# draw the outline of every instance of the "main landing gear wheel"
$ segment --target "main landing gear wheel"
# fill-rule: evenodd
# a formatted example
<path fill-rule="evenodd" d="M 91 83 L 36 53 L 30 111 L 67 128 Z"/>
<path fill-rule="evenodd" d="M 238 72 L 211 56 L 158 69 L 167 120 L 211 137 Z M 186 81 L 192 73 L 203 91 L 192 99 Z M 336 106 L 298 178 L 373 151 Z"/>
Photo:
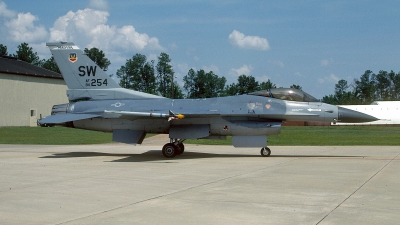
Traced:
<path fill-rule="evenodd" d="M 172 143 L 168 143 L 164 145 L 162 149 L 162 154 L 167 158 L 171 158 L 175 157 L 177 151 L 177 147 Z"/>
<path fill-rule="evenodd" d="M 268 147 L 264 147 L 262 148 L 260 154 L 261 152 L 261 156 L 265 157 L 269 157 L 271 153 L 271 151 Z"/>
<path fill-rule="evenodd" d="M 184 144 L 182 143 L 180 143 L 175 146 L 176 148 L 176 155 L 181 155 L 184 151 Z"/>
<path fill-rule="evenodd" d="M 162 154 L 167 158 L 172 158 L 176 156 L 176 155 L 180 155 L 183 154 L 185 148 L 183 142 L 186 139 L 176 139 L 170 138 L 170 143 L 165 144 L 162 149 Z"/>

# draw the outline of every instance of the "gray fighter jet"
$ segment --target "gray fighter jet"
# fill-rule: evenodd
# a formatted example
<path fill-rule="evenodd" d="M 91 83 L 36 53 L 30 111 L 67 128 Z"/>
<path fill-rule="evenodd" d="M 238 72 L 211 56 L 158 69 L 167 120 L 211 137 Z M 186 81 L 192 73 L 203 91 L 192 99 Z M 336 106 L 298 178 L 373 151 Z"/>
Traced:
<path fill-rule="evenodd" d="M 40 120 L 40 124 L 66 124 L 72 127 L 83 129 L 109 132 L 113 132 L 113 141 L 134 144 L 141 144 L 146 133 L 163 134 L 169 134 L 170 142 L 165 144 L 162 149 L 162 154 L 169 159 L 184 152 L 184 139 L 224 139 L 228 136 L 232 136 L 232 144 L 236 147 L 261 147 L 261 156 L 269 156 L 272 152 L 267 146 L 267 136 L 279 134 L 284 121 L 360 122 L 366 122 L 378 120 L 374 117 L 347 109 L 319 102 L 315 98 L 300 90 L 283 88 L 260 91 L 238 96 L 198 99 L 171 99 L 127 89 L 122 88 L 73 43 L 68 42 L 46 43 L 57 63 L 68 87 L 67 93 L 70 103 L 53 106 L 52 115 Z"/>

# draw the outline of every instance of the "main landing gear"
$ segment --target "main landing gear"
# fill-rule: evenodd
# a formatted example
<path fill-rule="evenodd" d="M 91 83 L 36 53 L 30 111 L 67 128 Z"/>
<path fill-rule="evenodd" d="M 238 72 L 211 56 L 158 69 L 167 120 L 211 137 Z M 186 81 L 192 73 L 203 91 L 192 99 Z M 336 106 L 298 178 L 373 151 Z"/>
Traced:
<path fill-rule="evenodd" d="M 172 158 L 176 156 L 177 155 L 181 155 L 184 151 L 184 146 L 183 141 L 186 139 L 181 140 L 175 139 L 170 138 L 170 143 L 165 144 L 162 149 L 162 154 L 167 158 Z"/>
<path fill-rule="evenodd" d="M 271 151 L 268 147 L 264 147 L 262 148 L 260 154 L 261 152 L 261 156 L 265 157 L 269 157 L 271 153 Z"/>

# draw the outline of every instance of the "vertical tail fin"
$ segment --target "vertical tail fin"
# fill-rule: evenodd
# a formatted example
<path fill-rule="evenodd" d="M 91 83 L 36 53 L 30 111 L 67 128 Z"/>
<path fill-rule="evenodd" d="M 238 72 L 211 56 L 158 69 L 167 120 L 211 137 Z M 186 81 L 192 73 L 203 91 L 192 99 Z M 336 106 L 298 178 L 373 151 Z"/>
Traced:
<path fill-rule="evenodd" d="M 73 43 L 71 42 L 58 42 L 56 43 L 48 43 L 46 44 L 49 48 L 62 74 L 69 89 L 101 89 L 120 88 L 120 86 L 112 79 L 98 66 Z"/>
<path fill-rule="evenodd" d="M 69 89 L 67 93 L 69 100 L 73 101 L 85 99 L 126 99 L 149 98 L 161 98 L 158 96 L 122 88 L 111 78 L 73 43 L 71 42 L 57 42 L 46 44 L 49 48 L 56 62 Z"/>

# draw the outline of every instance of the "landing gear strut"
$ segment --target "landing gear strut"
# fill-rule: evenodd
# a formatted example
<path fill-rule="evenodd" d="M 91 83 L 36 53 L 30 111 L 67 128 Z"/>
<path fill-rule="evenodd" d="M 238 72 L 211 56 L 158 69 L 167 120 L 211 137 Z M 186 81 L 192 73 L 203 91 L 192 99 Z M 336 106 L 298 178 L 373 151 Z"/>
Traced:
<path fill-rule="evenodd" d="M 262 148 L 260 154 L 261 152 L 261 156 L 265 157 L 269 157 L 271 153 L 271 151 L 268 147 L 264 147 Z"/>
<path fill-rule="evenodd" d="M 177 139 L 172 139 L 171 137 L 170 142 L 170 143 L 165 144 L 162 149 L 162 154 L 167 158 L 172 158 L 176 156 L 177 155 L 181 155 L 184 151 L 184 146 L 183 141 L 186 139 L 181 140 Z"/>

